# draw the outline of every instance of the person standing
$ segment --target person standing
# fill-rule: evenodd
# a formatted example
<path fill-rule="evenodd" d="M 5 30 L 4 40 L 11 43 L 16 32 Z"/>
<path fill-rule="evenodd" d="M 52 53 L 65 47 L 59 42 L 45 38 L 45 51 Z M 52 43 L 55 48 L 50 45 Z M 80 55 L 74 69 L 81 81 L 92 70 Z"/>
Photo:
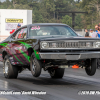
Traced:
<path fill-rule="evenodd" d="M 89 37 L 89 33 L 87 29 L 85 29 L 86 35 L 85 33 L 85 37 Z"/>
<path fill-rule="evenodd" d="M 100 37 L 100 22 L 99 25 L 97 25 L 95 26 L 96 32 L 98 36 L 99 39 Z M 98 58 L 97 61 L 97 68 L 100 69 L 100 58 Z"/>
<path fill-rule="evenodd" d="M 98 32 L 97 32 L 99 39 L 100 37 L 100 25 L 98 25 Z"/>
<path fill-rule="evenodd" d="M 95 32 L 98 32 L 98 25 L 95 25 Z"/>
<path fill-rule="evenodd" d="M 20 25 L 22 24 L 18 23 L 16 30 L 22 26 Z"/>
<path fill-rule="evenodd" d="M 92 37 L 93 35 L 93 29 L 90 29 L 89 36 Z"/>
<path fill-rule="evenodd" d="M 93 29 L 90 29 L 89 37 L 93 38 L 97 38 L 98 36 L 97 32 L 94 32 Z"/>

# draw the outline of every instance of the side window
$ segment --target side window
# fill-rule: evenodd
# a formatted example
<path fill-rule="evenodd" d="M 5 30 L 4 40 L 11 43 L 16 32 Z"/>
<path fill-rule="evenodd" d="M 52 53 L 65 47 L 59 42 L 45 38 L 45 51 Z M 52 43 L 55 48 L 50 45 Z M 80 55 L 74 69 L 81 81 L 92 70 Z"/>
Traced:
<path fill-rule="evenodd" d="M 20 32 L 20 30 L 18 30 L 13 36 L 14 39 L 17 39 L 17 37 Z"/>
<path fill-rule="evenodd" d="M 24 28 L 20 30 L 17 36 L 17 39 L 22 39 L 26 38 L 27 30 L 27 28 Z"/>
<path fill-rule="evenodd" d="M 27 32 L 27 28 L 24 28 L 23 33 L 23 38 L 26 38 Z"/>

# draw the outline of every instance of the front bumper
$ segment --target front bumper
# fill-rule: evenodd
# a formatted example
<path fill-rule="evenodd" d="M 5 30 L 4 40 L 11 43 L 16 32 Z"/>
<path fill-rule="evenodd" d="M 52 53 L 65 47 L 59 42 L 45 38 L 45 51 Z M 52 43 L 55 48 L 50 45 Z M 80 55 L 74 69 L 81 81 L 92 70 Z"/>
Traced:
<path fill-rule="evenodd" d="M 95 52 L 91 51 L 93 52 L 80 52 L 82 53 L 77 52 L 73 53 L 75 52 L 71 53 L 68 52 L 64 53 L 59 53 L 61 52 L 57 53 L 39 53 L 40 57 L 40 59 L 60 59 L 73 60 L 78 60 L 85 59 L 96 58 L 100 58 L 100 52 L 96 51 L 97 52 L 93 51 Z"/>

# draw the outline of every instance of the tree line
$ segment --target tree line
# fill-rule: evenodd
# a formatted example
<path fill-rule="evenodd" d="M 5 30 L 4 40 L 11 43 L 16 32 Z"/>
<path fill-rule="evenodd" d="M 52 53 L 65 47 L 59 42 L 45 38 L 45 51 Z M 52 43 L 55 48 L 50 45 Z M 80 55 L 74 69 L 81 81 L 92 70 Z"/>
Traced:
<path fill-rule="evenodd" d="M 0 2 L 0 9 L 28 9 L 33 11 L 32 14 L 32 22 L 35 23 L 64 23 L 70 25 L 72 28 L 72 14 L 70 13 L 59 13 L 59 11 L 65 12 L 66 10 L 66 12 L 73 11 L 73 12 L 75 11 L 79 11 L 83 12 L 84 11 L 88 12 L 88 14 L 74 14 L 76 15 L 75 18 L 75 29 L 81 29 L 86 28 L 88 29 L 93 28 L 94 30 L 94 26 L 100 22 L 99 17 L 100 19 L 100 0 L 5 0 L 4 2 Z"/>

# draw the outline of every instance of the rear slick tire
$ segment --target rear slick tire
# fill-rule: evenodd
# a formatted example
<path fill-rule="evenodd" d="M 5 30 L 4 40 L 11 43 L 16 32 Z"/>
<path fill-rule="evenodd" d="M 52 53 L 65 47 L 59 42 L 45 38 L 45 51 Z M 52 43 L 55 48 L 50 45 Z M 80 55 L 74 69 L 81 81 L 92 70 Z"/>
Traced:
<path fill-rule="evenodd" d="M 16 66 L 12 65 L 10 61 L 8 56 L 6 55 L 4 59 L 4 68 L 3 66 L 4 76 L 5 78 L 12 79 L 10 78 L 16 79 L 18 75 L 18 68 Z"/>
<path fill-rule="evenodd" d="M 94 58 L 90 60 L 92 61 L 88 62 L 91 64 L 87 64 L 89 65 L 85 68 L 85 70 L 87 74 L 87 75 L 92 76 L 96 73 L 97 64 L 97 60 L 98 59 Z"/>
<path fill-rule="evenodd" d="M 49 71 L 51 78 L 62 78 L 64 74 L 65 69 L 63 68 L 60 68 L 56 69 L 50 69 Z"/>

